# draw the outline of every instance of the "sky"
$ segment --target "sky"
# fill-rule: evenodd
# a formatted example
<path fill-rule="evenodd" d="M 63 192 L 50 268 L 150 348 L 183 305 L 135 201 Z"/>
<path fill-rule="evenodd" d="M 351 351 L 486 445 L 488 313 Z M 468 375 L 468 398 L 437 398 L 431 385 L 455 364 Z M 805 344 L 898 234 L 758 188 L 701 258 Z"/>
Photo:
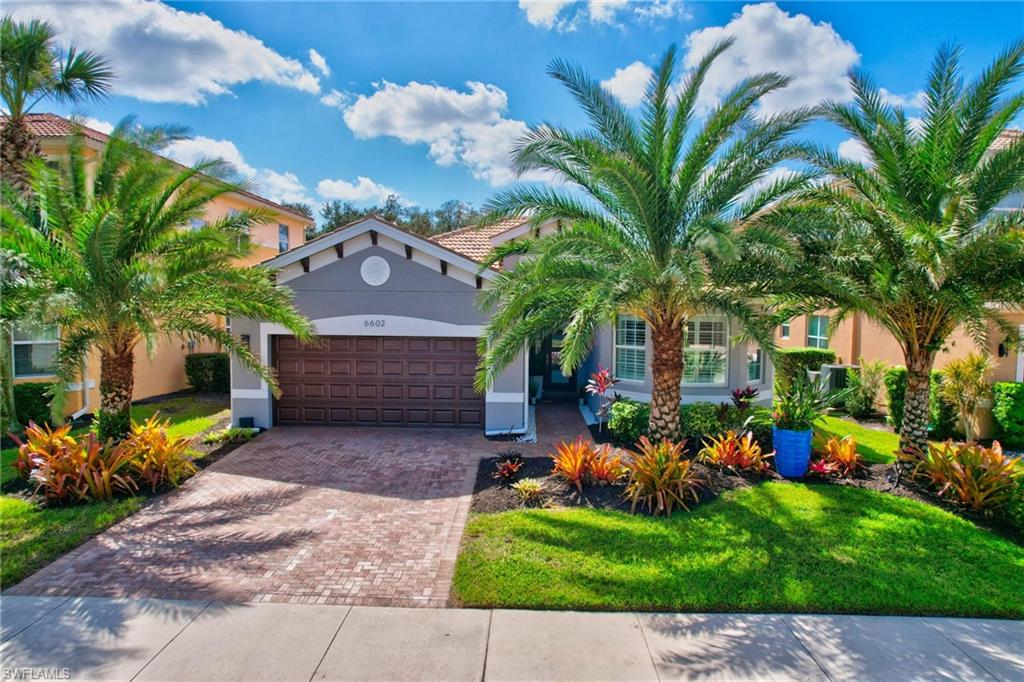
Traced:
<path fill-rule="evenodd" d="M 651 68 L 671 43 L 679 45 L 683 70 L 718 40 L 731 35 L 737 40 L 710 71 L 700 105 L 705 111 L 739 79 L 769 69 L 791 74 L 793 84 L 762 102 L 762 113 L 849 97 L 844 75 L 853 67 L 867 71 L 910 116 L 919 115 L 920 95 L 932 57 L 944 41 L 961 45 L 965 72 L 973 78 L 1009 43 L 1024 36 L 1024 3 L 872 2 L 759 3 L 596 0 L 578 2 L 238 2 L 4 3 L 18 19 L 41 18 L 55 24 L 62 42 L 106 54 L 117 74 L 115 96 L 72 108 L 44 101 L 36 110 L 83 116 L 97 128 L 107 128 L 129 114 L 148 124 L 170 123 L 188 125 L 194 138 L 177 143 L 168 153 L 185 163 L 212 156 L 224 157 L 268 199 L 319 205 L 334 198 L 369 206 L 394 192 L 406 203 L 431 209 L 452 197 L 478 205 L 517 180 L 509 167 L 509 148 L 529 127 L 547 121 L 583 130 L 586 118 L 563 87 L 545 73 L 553 58 L 575 62 L 631 107 L 639 101 Z M 855 159 L 860 152 L 848 135 L 828 123 L 814 123 L 800 137 L 824 143 Z"/>

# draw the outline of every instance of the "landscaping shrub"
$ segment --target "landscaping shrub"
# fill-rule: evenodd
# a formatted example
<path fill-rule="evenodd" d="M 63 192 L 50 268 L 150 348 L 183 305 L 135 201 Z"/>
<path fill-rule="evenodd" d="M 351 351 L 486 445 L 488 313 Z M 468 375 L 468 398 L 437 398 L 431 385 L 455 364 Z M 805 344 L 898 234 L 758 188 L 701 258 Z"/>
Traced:
<path fill-rule="evenodd" d="M 806 378 L 806 371 L 817 371 L 824 364 L 836 363 L 836 353 L 830 349 L 800 347 L 778 349 L 774 360 L 775 368 L 775 393 L 785 392 L 796 378 Z"/>
<path fill-rule="evenodd" d="M 720 409 L 718 405 L 708 402 L 697 402 L 681 406 L 680 411 L 682 436 L 700 436 L 718 433 L 722 427 L 720 419 Z"/>
<path fill-rule="evenodd" d="M 552 473 L 575 485 L 578 491 L 582 494 L 582 486 L 583 480 L 590 470 L 590 465 L 595 453 L 591 443 L 581 436 L 570 442 L 561 441 L 556 446 L 556 452 L 550 455 L 554 464 Z"/>
<path fill-rule="evenodd" d="M 935 486 L 939 495 L 975 510 L 998 510 L 1011 506 L 1024 474 L 1024 460 L 1004 454 L 998 441 L 990 449 L 975 443 L 958 443 L 948 440 L 940 445 L 932 444 L 913 472 L 914 477 L 925 477 Z"/>
<path fill-rule="evenodd" d="M 729 469 L 737 473 L 744 472 L 760 473 L 770 468 L 768 459 L 774 455 L 770 453 L 764 453 L 760 445 L 756 442 L 752 433 L 748 432 L 742 436 L 735 431 L 730 430 L 716 438 L 712 437 L 704 441 L 703 448 L 699 454 L 701 461 L 711 465 Z"/>
<path fill-rule="evenodd" d="M 635 444 L 641 437 L 647 434 L 650 414 L 650 408 L 648 404 L 624 398 L 616 401 L 611 405 L 608 425 L 610 433 L 619 443 Z"/>
<path fill-rule="evenodd" d="M 878 394 L 882 386 L 886 370 L 886 364 L 881 361 L 867 361 L 861 356 L 858 369 L 851 368 L 847 369 L 847 386 L 851 388 L 851 393 L 847 396 L 844 407 L 849 414 L 855 417 L 863 417 L 873 413 Z"/>
<path fill-rule="evenodd" d="M 124 434 L 130 432 L 131 426 L 131 418 L 129 412 L 108 413 L 102 410 L 98 410 L 95 414 L 90 429 L 93 433 L 101 437 L 105 434 Z"/>
<path fill-rule="evenodd" d="M 855 439 L 851 434 L 839 439 L 831 436 L 822 449 L 821 456 L 819 460 L 828 471 L 842 477 L 850 477 L 857 474 L 866 467 L 861 456 L 857 453 L 857 444 Z"/>
<path fill-rule="evenodd" d="M 259 433 L 259 429 L 255 428 L 233 427 L 229 427 L 224 429 L 208 433 L 203 438 L 203 444 L 213 444 L 229 442 L 244 442 L 252 439 Z"/>
<path fill-rule="evenodd" d="M 13 385 L 16 418 L 19 424 L 28 425 L 31 421 L 38 425 L 51 423 L 51 411 L 50 406 L 51 398 L 49 394 L 50 384 L 46 383 L 25 383 Z"/>
<path fill-rule="evenodd" d="M 69 435 L 71 428 L 70 423 L 54 429 L 47 424 L 38 425 L 30 420 L 24 434 L 26 442 L 14 437 L 15 443 L 19 446 L 16 457 L 12 464 L 24 481 L 29 479 L 36 463 L 60 456 L 61 451 L 77 445 L 75 439 Z"/>
<path fill-rule="evenodd" d="M 998 382 L 993 385 L 993 415 L 997 428 L 997 436 L 1005 446 L 1013 448 L 1024 448 L 1024 383 L 1018 382 Z M 1024 493 L 1022 493 L 1022 513 L 1024 513 Z"/>
<path fill-rule="evenodd" d="M 977 353 L 971 353 L 964 357 L 950 361 L 940 372 L 943 381 L 939 384 L 939 395 L 943 402 L 953 410 L 958 418 L 966 440 L 970 441 L 975 440 L 977 435 L 974 431 L 974 415 L 979 401 L 989 399 L 991 395 L 991 384 L 987 378 L 993 367 L 991 357 Z"/>
<path fill-rule="evenodd" d="M 698 500 L 697 489 L 703 483 L 693 471 L 693 462 L 684 457 L 686 440 L 675 442 L 665 440 L 653 445 L 644 435 L 639 442 L 639 453 L 631 453 L 627 466 L 630 478 L 626 488 L 626 495 L 631 501 L 631 511 L 635 513 L 637 505 L 643 503 L 653 515 L 664 513 L 667 517 L 677 505 L 687 509 L 686 499 Z"/>
<path fill-rule="evenodd" d="M 136 479 L 150 486 L 151 491 L 156 492 L 162 485 L 178 486 L 182 480 L 195 473 L 196 468 L 189 454 L 190 438 L 172 438 L 168 436 L 169 420 L 161 421 L 155 413 L 143 424 L 132 423 L 130 434 L 118 447 L 130 461 L 132 470 Z"/>
<path fill-rule="evenodd" d="M 230 377 L 229 358 L 227 353 L 198 353 L 185 356 L 185 372 L 189 384 L 198 391 L 220 393 L 230 393 Z"/>
<path fill-rule="evenodd" d="M 623 463 L 620 450 L 606 444 L 598 447 L 591 460 L 588 473 L 591 481 L 600 485 L 617 483 L 626 473 Z"/>
<path fill-rule="evenodd" d="M 955 433 L 956 413 L 941 397 L 942 374 L 938 371 L 933 371 L 931 375 L 930 388 L 930 409 L 929 438 L 940 440 L 952 437 Z M 893 366 L 886 371 L 884 381 L 886 388 L 889 415 L 888 421 L 898 433 L 901 427 L 907 380 L 907 369 L 901 366 Z"/>

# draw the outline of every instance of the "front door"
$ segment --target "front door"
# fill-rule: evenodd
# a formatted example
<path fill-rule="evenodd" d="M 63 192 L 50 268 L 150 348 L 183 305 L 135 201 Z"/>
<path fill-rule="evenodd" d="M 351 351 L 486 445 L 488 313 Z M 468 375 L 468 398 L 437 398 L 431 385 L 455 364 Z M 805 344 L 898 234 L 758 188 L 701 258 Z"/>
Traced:
<path fill-rule="evenodd" d="M 564 338 L 563 332 L 557 332 L 546 339 L 543 350 L 545 363 L 544 386 L 545 392 L 559 393 L 564 392 L 575 395 L 577 391 L 577 378 L 575 372 L 566 376 L 561 369 L 561 354 Z"/>

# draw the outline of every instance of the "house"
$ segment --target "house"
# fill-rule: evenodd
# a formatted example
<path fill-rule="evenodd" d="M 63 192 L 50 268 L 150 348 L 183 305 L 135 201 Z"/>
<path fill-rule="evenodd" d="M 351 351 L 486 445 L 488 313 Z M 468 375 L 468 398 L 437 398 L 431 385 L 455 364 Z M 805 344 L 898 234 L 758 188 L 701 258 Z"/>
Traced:
<path fill-rule="evenodd" d="M 268 209 L 274 213 L 273 222 L 253 227 L 250 236 L 252 251 L 240 265 L 250 265 L 304 243 L 306 227 L 313 223 L 312 219 L 251 192 L 239 190 L 219 197 L 207 205 L 205 220 L 213 220 L 230 212 L 254 208 Z M 142 344 L 135 350 L 135 381 L 133 399 L 137 400 L 181 390 L 187 387 L 184 371 L 184 357 L 189 353 L 216 350 L 210 343 L 195 344 L 178 337 L 163 337 L 158 342 L 155 355 L 151 360 Z M 59 330 L 15 326 L 13 336 L 14 384 L 53 381 L 53 357 L 59 343 Z M 26 116 L 30 128 L 40 141 L 43 154 L 46 158 L 55 160 L 65 156 L 74 125 L 71 120 L 49 113 L 37 113 Z M 66 413 L 75 415 L 93 411 L 99 404 L 99 358 L 90 356 L 87 360 L 84 375 L 80 381 L 68 386 Z M 103 132 L 82 126 L 87 162 L 87 172 L 91 172 L 108 138 Z"/>
<path fill-rule="evenodd" d="M 535 228 L 522 221 L 507 221 L 483 228 L 465 228 L 426 239 L 376 217 L 368 217 L 315 239 L 263 263 L 276 271 L 276 283 L 293 289 L 295 306 L 312 320 L 320 338 L 311 343 L 299 343 L 283 328 L 261 320 L 232 319 L 232 332 L 277 373 L 281 393 L 276 398 L 260 378 L 233 360 L 231 399 L 233 424 L 250 423 L 256 426 L 308 424 L 474 428 L 493 435 L 528 431 L 530 392 L 578 402 L 589 375 L 600 364 L 611 368 L 619 380 L 614 390 L 624 396 L 649 401 L 651 391 L 650 342 L 643 321 L 625 314 L 600 332 L 591 355 L 578 372 L 566 377 L 559 365 L 560 335 L 556 334 L 523 351 L 483 396 L 472 387 L 477 365 L 477 341 L 489 316 L 478 305 L 478 293 L 498 276 L 497 268 L 481 269 L 481 262 L 495 246 L 513 239 L 538 238 L 561 228 L 557 220 Z M 689 322 L 686 351 L 688 368 L 680 391 L 683 401 L 726 401 L 734 388 L 753 385 L 769 398 L 773 367 L 758 347 L 731 343 L 731 322 L 722 316 L 700 316 Z"/>
<path fill-rule="evenodd" d="M 904 365 L 903 351 L 893 336 L 885 329 L 860 314 L 856 314 L 838 324 L 835 329 L 829 330 L 829 311 L 818 311 L 780 326 L 775 332 L 778 347 L 817 347 L 834 349 L 841 363 L 856 364 L 862 356 L 867 360 L 879 360 L 891 365 Z M 990 347 L 981 350 L 963 327 L 956 330 L 936 357 L 935 368 L 940 369 L 952 360 L 961 358 L 973 352 L 984 351 L 991 355 L 994 365 L 991 381 L 1024 381 L 1024 355 L 1003 339 L 993 325 L 990 329 Z M 1010 195 L 993 210 L 1001 212 L 1024 210 L 1024 193 L 1017 192 Z M 1003 130 L 992 145 L 992 149 L 1005 149 L 1012 141 L 1024 136 L 1024 131 L 1015 129 Z M 1003 315 L 1024 334 L 1024 312 L 1008 310 Z"/>

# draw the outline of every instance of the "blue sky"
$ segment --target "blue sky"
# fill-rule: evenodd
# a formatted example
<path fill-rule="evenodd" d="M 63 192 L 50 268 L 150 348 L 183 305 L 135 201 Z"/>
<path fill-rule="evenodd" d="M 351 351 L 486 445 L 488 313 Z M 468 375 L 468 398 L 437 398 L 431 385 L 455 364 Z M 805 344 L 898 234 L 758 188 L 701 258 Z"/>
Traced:
<path fill-rule="evenodd" d="M 670 43 L 678 43 L 690 60 L 717 39 L 730 34 L 739 40 L 709 77 L 708 104 L 738 78 L 767 68 L 787 71 L 797 77 L 790 92 L 765 105 L 769 109 L 847 96 L 842 76 L 851 65 L 865 69 L 912 113 L 930 61 L 939 44 L 949 39 L 963 46 L 966 73 L 974 75 L 1008 43 L 1024 34 L 1024 3 L 702 3 L 659 0 L 654 3 L 598 2 L 354 2 L 348 3 L 194 2 L 93 5 L 8 4 L 19 18 L 37 16 L 54 22 L 64 39 L 108 54 L 119 75 L 118 95 L 77 112 L 106 124 L 133 113 L 144 123 L 182 123 L 197 137 L 173 150 L 184 161 L 215 154 L 231 160 L 273 200 L 304 200 L 316 205 L 334 197 L 372 204 L 393 190 L 405 200 L 431 209 L 450 197 L 479 204 L 512 181 L 505 150 L 528 125 L 547 120 L 579 128 L 585 122 L 570 97 L 544 72 L 549 61 L 561 57 L 578 63 L 628 101 L 637 96 L 649 67 Z M 844 133 L 825 124 L 814 124 L 803 133 L 855 157 L 858 152 Z M 42 108 L 68 114 L 68 109 L 48 104 Z"/>

